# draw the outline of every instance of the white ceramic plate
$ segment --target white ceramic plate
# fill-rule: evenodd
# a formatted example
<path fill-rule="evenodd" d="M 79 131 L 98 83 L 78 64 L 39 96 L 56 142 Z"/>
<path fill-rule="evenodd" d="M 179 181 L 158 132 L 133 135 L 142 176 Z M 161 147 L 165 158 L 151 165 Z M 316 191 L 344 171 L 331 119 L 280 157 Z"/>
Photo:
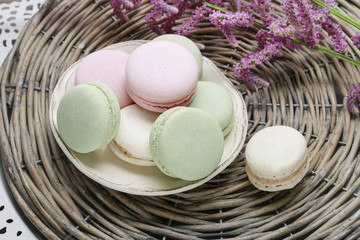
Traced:
<path fill-rule="evenodd" d="M 203 56 L 203 71 L 202 80 L 207 81 L 211 81 L 220 84 L 226 88 L 232 96 L 234 105 L 234 125 L 231 131 L 225 139 L 225 143 L 224 152 L 220 163 L 213 173 L 201 180 L 191 182 L 166 176 L 155 166 L 148 167 L 133 165 L 126 162 L 116 157 L 112 152 L 108 146 L 106 146 L 93 152 L 85 154 L 80 154 L 72 151 L 65 146 L 58 133 L 57 126 L 57 111 L 59 103 L 65 92 L 74 86 L 75 81 L 74 77 L 78 62 L 74 63 L 62 76 L 58 82 L 52 96 L 50 106 L 50 121 L 52 130 L 56 140 L 62 150 L 75 166 L 83 173 L 97 182 L 107 187 L 120 191 L 132 194 L 153 196 L 166 195 L 177 193 L 192 189 L 208 181 L 225 169 L 238 155 L 244 143 L 247 130 L 247 114 L 245 105 L 242 97 L 232 84 L 218 68 L 207 58 Z M 106 49 L 117 49 L 130 53 L 137 47 L 147 42 L 143 40 L 137 40 L 135 41 L 124 42 L 106 47 Z"/>

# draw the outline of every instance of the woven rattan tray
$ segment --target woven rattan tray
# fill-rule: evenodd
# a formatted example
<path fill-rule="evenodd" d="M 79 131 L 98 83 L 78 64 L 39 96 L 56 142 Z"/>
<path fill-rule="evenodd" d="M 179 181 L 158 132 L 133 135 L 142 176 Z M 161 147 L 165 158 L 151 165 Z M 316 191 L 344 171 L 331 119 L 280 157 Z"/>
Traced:
<path fill-rule="evenodd" d="M 351 117 L 343 104 L 346 91 L 355 85 L 360 78 L 360 70 L 352 65 L 310 50 L 286 52 L 283 56 L 258 69 L 258 73 L 271 82 L 270 87 L 251 91 L 234 79 L 231 73 L 232 63 L 256 49 L 253 29 L 234 31 L 241 43 L 234 49 L 211 24 L 204 22 L 189 38 L 206 45 L 202 54 L 212 60 L 226 75 L 243 96 L 246 104 L 249 120 L 248 134 L 245 144 L 252 135 L 264 127 L 279 124 L 291 126 L 303 133 L 307 140 L 311 162 L 311 170 L 293 190 L 270 193 L 259 191 L 248 182 L 244 166 L 243 150 L 234 162 L 215 178 L 193 190 L 178 194 L 159 197 L 150 197 L 131 195 L 109 189 L 92 181 L 79 172 L 62 153 L 54 140 L 49 124 L 49 100 L 58 79 L 65 70 L 84 55 L 114 43 L 135 39 L 151 39 L 156 36 L 146 27 L 144 16 L 152 7 L 147 0 L 129 13 L 130 21 L 124 24 L 115 19 L 106 0 L 56 1 L 46 1 L 43 8 L 29 22 L 0 70 L 1 86 L 1 99 L 0 130 L 2 162 L 10 189 L 23 212 L 47 239 L 239 239 L 360 239 L 360 198 L 358 194 L 360 185 L 359 128 L 359 119 Z M 359 13 L 359 4 L 354 1 L 339 1 L 339 6 L 355 18 Z M 353 48 L 348 53 L 359 58 L 359 52 Z M 343 28 L 350 36 L 354 33 L 352 29 Z"/>

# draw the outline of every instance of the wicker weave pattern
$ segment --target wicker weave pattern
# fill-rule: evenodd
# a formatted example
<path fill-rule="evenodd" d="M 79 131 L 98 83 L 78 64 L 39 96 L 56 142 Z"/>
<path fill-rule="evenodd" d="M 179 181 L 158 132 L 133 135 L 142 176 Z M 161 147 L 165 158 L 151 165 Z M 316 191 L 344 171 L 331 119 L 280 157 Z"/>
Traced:
<path fill-rule="evenodd" d="M 352 65 L 310 50 L 294 52 L 286 51 L 284 56 L 260 68 L 259 73 L 272 83 L 269 88 L 250 91 L 236 81 L 231 74 L 232 62 L 257 49 L 252 30 L 237 29 L 236 35 L 241 41 L 237 49 L 232 48 L 216 29 L 204 22 L 190 37 L 206 46 L 203 54 L 214 61 L 232 81 L 243 95 L 248 109 L 249 121 L 248 138 L 265 126 L 281 124 L 295 127 L 305 135 L 309 149 L 312 169 L 302 182 L 291 191 L 267 193 L 258 190 L 249 183 L 244 166 L 244 154 L 240 154 L 236 160 L 216 178 L 192 191 L 163 197 L 144 197 L 129 195 L 108 189 L 84 177 L 63 155 L 51 134 L 48 110 L 50 97 L 60 75 L 73 63 L 84 55 L 116 42 L 134 39 L 151 39 L 156 36 L 145 26 L 144 15 L 152 8 L 148 1 L 128 13 L 130 21 L 124 24 L 113 18 L 108 2 L 103 0 L 63 1 L 49 0 L 37 15 L 32 18 L 22 33 L 0 71 L 1 87 L 1 102 L 0 127 L 2 162 L 10 188 L 22 210 L 47 239 L 163 239 L 221 239 L 272 239 L 276 238 L 299 239 L 360 239 L 360 200 L 359 191 L 360 181 L 359 142 L 360 138 L 359 119 L 350 117 L 343 104 L 342 95 L 360 79 L 359 70 Z M 359 13 L 359 3 L 352 1 L 338 1 L 355 18 Z M 358 50 L 352 49 L 349 54 L 360 57 Z M 355 33 L 353 29 L 344 28 L 349 35 Z"/>

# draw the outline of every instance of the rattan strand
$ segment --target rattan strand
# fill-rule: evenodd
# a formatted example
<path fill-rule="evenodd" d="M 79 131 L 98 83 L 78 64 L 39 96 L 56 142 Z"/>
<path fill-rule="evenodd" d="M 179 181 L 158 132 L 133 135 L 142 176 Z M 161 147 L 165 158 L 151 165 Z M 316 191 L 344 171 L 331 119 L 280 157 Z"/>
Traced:
<path fill-rule="evenodd" d="M 249 183 L 244 167 L 244 157 L 243 150 L 231 165 L 211 181 L 193 190 L 179 194 L 160 197 L 147 197 L 124 194 L 104 187 L 90 180 L 79 172 L 63 155 L 50 131 L 48 110 L 50 97 L 57 81 L 66 68 L 85 55 L 113 43 L 134 39 L 151 39 L 156 36 L 146 26 L 144 16 L 152 8 L 148 1 L 128 13 L 131 20 L 124 24 L 114 18 L 112 11 L 105 0 L 63 1 L 48 0 L 40 11 L 29 22 L 19 37 L 0 71 L 1 83 L 1 101 L 0 128 L 2 161 L 9 187 L 23 212 L 47 239 L 245 239 L 360 239 L 360 200 L 359 191 L 360 181 L 359 142 L 360 138 L 359 119 L 351 117 L 346 109 L 344 96 L 347 90 L 357 84 L 359 77 L 359 69 L 350 64 L 308 49 L 300 51 L 285 51 L 283 56 L 259 68 L 257 72 L 271 83 L 269 88 L 250 91 L 231 76 L 232 63 L 255 50 L 254 29 L 238 29 L 234 30 L 240 42 L 235 50 L 212 25 L 204 22 L 189 37 L 204 45 L 203 55 L 209 57 L 230 78 L 245 100 L 249 118 L 247 141 L 254 133 L 267 126 L 282 124 L 294 127 L 303 133 L 307 141 L 311 160 L 311 170 L 300 184 L 290 191 L 267 193 L 258 190 Z M 350 15 L 359 21 L 359 6 L 358 2 L 340 0 L 339 6 Z M 360 51 L 352 47 L 348 54 L 358 58 Z M 343 26 L 348 35 L 354 35 L 354 29 Z M 278 11 L 278 3 L 274 5 Z"/>

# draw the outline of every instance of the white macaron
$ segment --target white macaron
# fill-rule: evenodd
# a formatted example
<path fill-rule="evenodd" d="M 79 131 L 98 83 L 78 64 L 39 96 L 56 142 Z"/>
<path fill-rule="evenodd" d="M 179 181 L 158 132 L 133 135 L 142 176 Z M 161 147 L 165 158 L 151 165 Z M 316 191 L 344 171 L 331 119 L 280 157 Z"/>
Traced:
<path fill-rule="evenodd" d="M 154 166 L 155 164 L 152 158 L 150 151 L 149 144 L 149 140 L 150 132 L 154 122 L 160 114 L 158 113 L 152 112 L 142 108 L 136 104 L 132 104 L 122 109 L 121 110 L 122 117 L 121 118 L 118 132 L 114 139 L 110 144 L 111 150 L 121 159 L 128 162 L 136 165 L 145 166 Z"/>
<path fill-rule="evenodd" d="M 307 155 L 307 146 L 305 138 L 300 132 L 293 128 L 285 126 L 274 126 L 265 128 L 254 134 L 254 135 L 247 144 L 245 152 L 246 160 L 245 165 L 248 176 L 251 183 L 260 190 L 273 192 L 292 188 L 301 181 L 308 171 L 309 167 L 309 163 Z"/>

